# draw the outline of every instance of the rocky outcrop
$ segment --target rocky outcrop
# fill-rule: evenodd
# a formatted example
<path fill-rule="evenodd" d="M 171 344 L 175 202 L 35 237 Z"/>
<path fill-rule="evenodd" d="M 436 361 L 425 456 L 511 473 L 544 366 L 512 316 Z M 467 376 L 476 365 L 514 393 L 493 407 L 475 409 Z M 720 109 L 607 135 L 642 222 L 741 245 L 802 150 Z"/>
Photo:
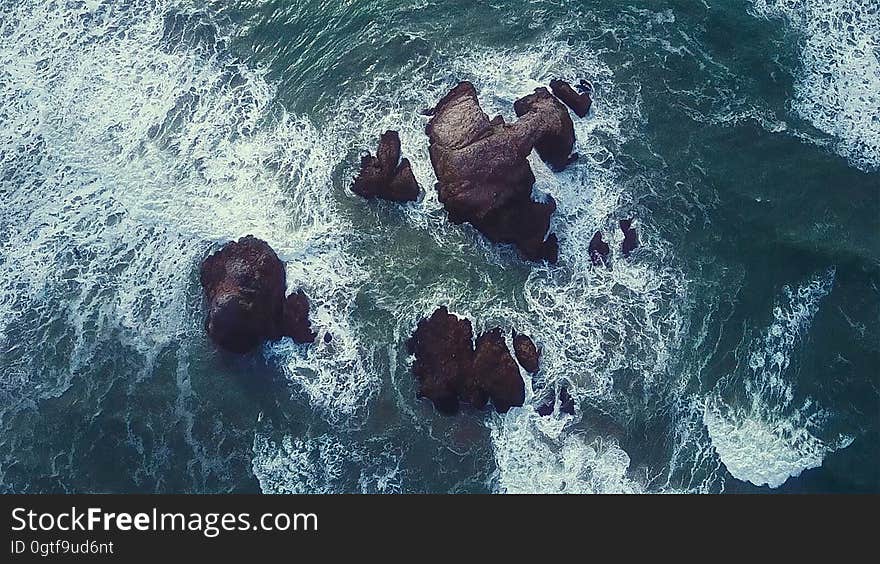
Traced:
<path fill-rule="evenodd" d="M 633 219 L 628 219 L 619 221 L 619 225 L 624 235 L 624 239 L 622 243 L 621 249 L 624 256 L 628 257 L 632 251 L 639 247 L 639 241 L 638 234 L 632 226 Z"/>
<path fill-rule="evenodd" d="M 453 223 L 469 223 L 495 243 L 508 243 L 516 246 L 524 258 L 530 260 L 556 262 L 558 255 L 558 243 L 554 234 L 548 235 L 550 219 L 556 208 L 556 202 L 549 196 L 545 202 L 532 201 L 531 194 L 535 179 L 527 158 L 532 149 L 537 149 L 542 159 L 555 168 L 562 168 L 569 162 L 574 140 L 573 125 L 567 111 L 545 88 L 516 102 L 515 107 L 519 120 L 509 125 L 499 116 L 491 120 L 481 109 L 474 86 L 468 82 L 462 82 L 440 100 L 436 107 L 426 113 L 433 116 L 426 128 L 431 161 L 438 180 L 436 187 L 439 197 Z"/>
<path fill-rule="evenodd" d="M 542 416 L 548 416 L 552 414 L 556 408 L 558 397 L 559 412 L 571 415 L 575 414 L 574 400 L 570 395 L 566 386 L 562 385 L 557 392 L 549 394 L 537 408 L 538 414 Z"/>
<path fill-rule="evenodd" d="M 573 160 L 572 153 L 575 139 L 573 122 L 567 110 L 546 88 L 540 87 L 535 92 L 516 101 L 513 107 L 518 118 L 517 124 L 523 124 L 539 132 L 535 142 L 534 147 L 539 156 L 556 171 L 562 170 Z"/>
<path fill-rule="evenodd" d="M 283 309 L 283 318 L 282 335 L 289 336 L 298 343 L 312 343 L 318 335 L 312 331 L 309 319 L 309 313 L 310 305 L 307 297 L 302 290 L 299 290 L 291 294 L 285 299 Z M 324 342 L 329 342 L 328 337 L 332 338 L 329 333 L 325 333 L 324 338 Z"/>
<path fill-rule="evenodd" d="M 481 408 L 485 403 L 473 390 L 471 370 L 474 356 L 472 327 L 469 320 L 461 319 L 449 313 L 445 307 L 440 307 L 430 317 L 419 322 L 416 331 L 407 343 L 408 352 L 416 357 L 412 369 L 418 383 L 418 396 L 430 399 L 438 410 L 445 413 L 454 413 L 459 410 L 459 397 L 466 397 L 468 402 Z"/>
<path fill-rule="evenodd" d="M 596 266 L 600 266 L 604 265 L 610 267 L 609 255 L 610 253 L 610 246 L 603 240 L 601 231 L 597 231 L 594 235 L 590 242 L 588 251 L 593 265 Z"/>
<path fill-rule="evenodd" d="M 530 337 L 523 334 L 517 334 L 514 330 L 513 341 L 514 350 L 516 358 L 519 363 L 527 372 L 532 373 L 537 372 L 539 368 L 540 352 Z"/>
<path fill-rule="evenodd" d="M 449 313 L 446 307 L 440 307 L 428 318 L 421 320 L 407 344 L 408 353 L 416 355 L 412 370 L 418 382 L 418 396 L 430 399 L 439 411 L 450 414 L 458 412 L 461 403 L 465 403 L 482 410 L 490 399 L 497 412 L 504 413 L 514 406 L 522 406 L 525 400 L 524 382 L 505 342 L 500 329 L 495 329 L 479 336 L 474 347 L 471 322 Z"/>
<path fill-rule="evenodd" d="M 398 132 L 390 130 L 381 135 L 376 156 L 368 155 L 363 156 L 361 160 L 361 169 L 352 186 L 351 191 L 367 199 L 378 198 L 397 202 L 416 201 L 420 192 L 420 187 L 412 171 L 410 163 L 407 158 L 401 159 L 401 145 Z"/>
<path fill-rule="evenodd" d="M 308 317 L 309 305 L 306 296 L 300 291 L 285 299 L 286 278 L 283 263 L 267 243 L 252 236 L 247 236 L 237 241 L 230 242 L 202 262 L 200 278 L 208 306 L 206 328 L 208 335 L 219 347 L 235 353 L 246 353 L 268 340 L 274 340 L 284 336 L 290 336 L 299 342 L 312 342 L 316 336 L 311 331 Z"/>
<path fill-rule="evenodd" d="M 483 391 L 491 401 L 497 412 L 506 413 L 512 406 L 522 406 L 525 399 L 525 391 L 524 382 L 517 366 L 506 344 L 500 328 L 496 328 L 478 337 L 476 344 L 474 360 L 472 371 L 476 388 Z"/>
<path fill-rule="evenodd" d="M 577 115 L 582 118 L 587 116 L 592 103 L 590 93 L 590 89 L 585 81 L 581 81 L 581 88 L 583 91 L 579 93 L 567 82 L 559 79 L 555 79 L 550 81 L 550 87 L 554 95 L 557 97 Z"/>

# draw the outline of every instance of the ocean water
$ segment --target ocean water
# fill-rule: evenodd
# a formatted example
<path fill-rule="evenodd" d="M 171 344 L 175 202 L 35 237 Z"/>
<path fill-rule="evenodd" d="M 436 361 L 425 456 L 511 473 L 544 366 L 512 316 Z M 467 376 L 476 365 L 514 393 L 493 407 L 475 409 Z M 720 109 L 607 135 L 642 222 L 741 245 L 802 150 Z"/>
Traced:
<path fill-rule="evenodd" d="M 324 492 L 663 493 L 880 491 L 880 8 L 874 0 L 433 1 L 429 0 L 0 0 L 0 492 Z M 511 248 L 493 246 L 468 226 L 451 225 L 437 199 L 421 114 L 461 79 L 475 83 L 485 112 L 513 119 L 513 101 L 555 77 L 590 80 L 595 86 L 593 111 L 575 122 L 579 161 L 555 175 L 532 155 L 537 197 L 550 193 L 560 205 L 552 224 L 561 241 L 558 266 L 524 263 Z M 472 319 L 476 332 L 497 326 L 530 334 L 543 350 L 541 372 L 526 380 L 526 405 L 504 414 L 468 411 L 446 418 L 418 399 L 404 344 L 419 320 L 441 305 Z M 288 287 L 302 287 L 312 302 L 312 325 L 334 339 L 305 347 L 283 339 L 243 358 L 220 353 L 206 340 L 198 264 L 223 242 L 248 234 L 267 240 L 287 263 Z M 404 205 L 363 201 L 347 191 L 359 160 L 386 128 L 399 129 L 402 145 L 425 192 L 422 201 Z M 538 416 L 541 385 L 566 384 L 576 402 L 576 415 Z M 615 249 L 613 270 L 591 268 L 587 243 L 598 228 Z M 617 220 L 633 216 L 643 245 L 627 260 L 620 256 Z"/>

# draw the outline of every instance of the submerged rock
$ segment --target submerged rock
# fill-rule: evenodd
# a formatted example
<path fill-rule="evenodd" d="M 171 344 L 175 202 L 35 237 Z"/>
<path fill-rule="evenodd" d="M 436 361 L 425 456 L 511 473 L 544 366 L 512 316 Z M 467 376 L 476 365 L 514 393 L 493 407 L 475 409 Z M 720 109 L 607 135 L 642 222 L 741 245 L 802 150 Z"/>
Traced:
<path fill-rule="evenodd" d="M 420 187 L 412 171 L 410 163 L 406 158 L 400 160 L 401 146 L 398 131 L 389 130 L 381 135 L 376 156 L 368 155 L 363 156 L 361 160 L 361 169 L 352 186 L 351 190 L 356 194 L 368 199 L 377 198 L 398 202 L 415 201 L 420 193 Z"/>
<path fill-rule="evenodd" d="M 514 332 L 513 343 L 515 355 L 518 362 L 527 372 L 532 373 L 537 372 L 539 367 L 540 353 L 531 338 L 526 335 Z"/>
<path fill-rule="evenodd" d="M 574 140 L 573 124 L 564 107 L 543 88 L 515 103 L 519 120 L 509 125 L 499 116 L 491 120 L 481 109 L 474 86 L 468 82 L 462 82 L 440 100 L 435 108 L 427 112 L 432 118 L 426 127 L 431 161 L 438 180 L 436 189 L 452 223 L 469 223 L 495 243 L 509 243 L 516 246 L 524 258 L 530 260 L 556 262 L 558 255 L 558 243 L 554 234 L 548 235 L 550 219 L 556 208 L 556 202 L 550 197 L 544 202 L 535 202 L 530 198 L 535 179 L 527 158 L 532 149 L 538 149 L 539 155 L 553 167 L 562 168 L 569 162 Z"/>
<path fill-rule="evenodd" d="M 622 252 L 625 257 L 628 257 L 630 253 L 638 247 L 640 243 L 639 242 L 638 234 L 632 226 L 633 219 L 628 219 L 619 221 L 620 227 L 624 235 L 624 239 L 622 245 Z"/>
<path fill-rule="evenodd" d="M 507 412 L 511 407 L 524 405 L 525 389 L 523 380 L 499 329 L 495 329 L 479 336 L 474 347 L 471 322 L 449 313 L 446 307 L 440 307 L 428 318 L 421 320 L 407 344 L 408 352 L 416 356 L 412 371 L 418 382 L 418 396 L 430 399 L 439 411 L 450 414 L 458 412 L 461 401 L 481 410 L 490 399 L 497 412 Z"/>
<path fill-rule="evenodd" d="M 565 413 L 571 415 L 575 414 L 574 400 L 570 395 L 567 387 L 563 386 L 559 392 L 560 412 Z"/>
<path fill-rule="evenodd" d="M 302 290 L 298 291 L 289 295 L 284 301 L 283 314 L 283 335 L 291 337 L 295 342 L 302 343 L 313 343 L 318 335 L 312 331 L 309 319 L 309 313 L 310 305 L 307 297 Z M 325 342 L 327 337 L 329 333 L 325 334 Z"/>
<path fill-rule="evenodd" d="M 610 267 L 610 263 L 608 259 L 610 252 L 610 246 L 603 240 L 601 231 L 597 231 L 591 240 L 589 246 L 589 254 L 593 265 L 598 266 L 604 265 Z"/>
<path fill-rule="evenodd" d="M 315 338 L 309 327 L 308 314 L 309 306 L 307 298 L 301 291 L 285 299 L 286 278 L 283 264 L 268 244 L 250 235 L 231 242 L 203 261 L 200 272 L 200 279 L 208 305 L 206 328 L 208 335 L 219 347 L 235 353 L 246 353 L 268 340 L 273 340 L 288 335 L 301 342 L 309 342 Z"/>
<path fill-rule="evenodd" d="M 588 115 L 592 102 L 590 91 L 586 86 L 586 82 L 582 80 L 580 86 L 584 91 L 579 93 L 567 82 L 559 79 L 555 79 L 550 81 L 550 87 L 554 95 L 557 97 L 577 115 L 582 118 Z"/>
<path fill-rule="evenodd" d="M 571 415 L 575 414 L 574 400 L 570 395 L 566 386 L 561 386 L 557 393 L 552 393 L 542 401 L 536 410 L 540 416 L 548 416 L 552 414 L 556 407 L 556 403 L 557 397 L 559 402 L 559 412 Z"/>

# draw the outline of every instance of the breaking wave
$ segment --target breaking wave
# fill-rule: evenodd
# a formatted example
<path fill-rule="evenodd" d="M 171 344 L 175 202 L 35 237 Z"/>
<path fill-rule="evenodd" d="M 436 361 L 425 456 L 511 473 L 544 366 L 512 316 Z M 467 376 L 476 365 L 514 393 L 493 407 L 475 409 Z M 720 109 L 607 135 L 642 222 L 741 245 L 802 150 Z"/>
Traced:
<path fill-rule="evenodd" d="M 61 2 L 24 1 L 0 6 L 0 229 L 0 362 L 4 366 L 2 422 L 15 410 L 32 408 L 39 399 L 59 396 L 109 343 L 118 343 L 121 353 L 135 354 L 142 378 L 150 375 L 157 357 L 182 345 L 191 353 L 202 354 L 201 298 L 196 276 L 201 259 L 218 245 L 249 233 L 267 240 L 286 261 L 289 287 L 304 287 L 314 307 L 312 322 L 320 333 L 331 331 L 335 341 L 306 350 L 281 342 L 267 353 L 316 407 L 339 419 L 360 409 L 377 385 L 359 356 L 357 338 L 349 316 L 362 275 L 347 248 L 347 228 L 331 195 L 332 147 L 309 120 L 283 111 L 262 71 L 250 68 L 230 55 L 218 16 L 183 2 L 139 2 L 129 6 L 107 0 Z M 3 458 L 19 447 L 6 443 Z M 179 393 L 191 394 L 188 384 Z"/>
<path fill-rule="evenodd" d="M 721 382 L 715 392 L 705 399 L 703 419 L 713 447 L 731 475 L 738 479 L 773 488 L 780 486 L 789 478 L 799 476 L 802 471 L 820 466 L 828 453 L 848 446 L 853 439 L 843 436 L 829 440 L 820 438 L 828 414 L 809 398 L 798 400 L 795 393 L 797 367 L 792 365 L 792 354 L 804 341 L 823 298 L 831 292 L 835 274 L 833 269 L 816 276 L 796 289 L 784 287 L 782 300 L 774 308 L 772 322 L 763 336 L 750 342 L 745 373 L 741 382 L 733 379 Z M 724 398 L 731 394 L 730 386 L 741 395 L 741 402 Z"/>
<path fill-rule="evenodd" d="M 753 0 L 752 9 L 757 16 L 768 18 L 783 18 L 802 35 L 801 73 L 797 80 L 793 106 L 796 112 L 820 130 L 837 138 L 836 150 L 856 167 L 866 171 L 876 171 L 880 166 L 880 8 L 875 0 Z"/>

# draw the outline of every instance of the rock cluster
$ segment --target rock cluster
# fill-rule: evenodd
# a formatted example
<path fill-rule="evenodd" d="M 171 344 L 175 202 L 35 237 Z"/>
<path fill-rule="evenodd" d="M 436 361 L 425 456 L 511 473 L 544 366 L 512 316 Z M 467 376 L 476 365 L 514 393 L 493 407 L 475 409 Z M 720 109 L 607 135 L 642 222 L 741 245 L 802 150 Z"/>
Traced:
<path fill-rule="evenodd" d="M 590 242 L 588 250 L 593 266 L 605 266 L 611 269 L 610 254 L 610 246 L 603 239 L 601 231 L 596 231 Z M 639 245 L 639 241 L 638 234 L 632 226 L 633 219 L 628 219 L 619 221 L 620 228 L 624 235 L 623 241 L 621 245 L 621 251 L 624 257 L 628 257 Z"/>
<path fill-rule="evenodd" d="M 416 356 L 412 370 L 418 382 L 418 396 L 430 399 L 438 410 L 445 413 L 457 413 L 461 403 L 466 403 L 477 409 L 483 409 L 490 400 L 498 413 L 507 412 L 511 407 L 522 406 L 525 400 L 525 386 L 519 370 L 506 344 L 500 327 L 493 329 L 479 336 L 474 344 L 471 322 L 449 313 L 446 307 L 440 307 L 429 317 L 420 321 L 414 333 L 407 343 L 408 352 Z M 523 338 L 531 342 L 525 335 L 519 335 L 521 348 L 526 349 Z M 537 363 L 537 351 L 532 342 L 531 348 Z"/>
<path fill-rule="evenodd" d="M 548 416 L 552 414 L 556 408 L 556 402 L 558 398 L 559 412 L 571 415 L 575 414 L 574 400 L 570 395 L 566 386 L 559 386 L 558 392 L 551 392 L 541 403 L 537 409 L 538 414 L 542 416 Z"/>

